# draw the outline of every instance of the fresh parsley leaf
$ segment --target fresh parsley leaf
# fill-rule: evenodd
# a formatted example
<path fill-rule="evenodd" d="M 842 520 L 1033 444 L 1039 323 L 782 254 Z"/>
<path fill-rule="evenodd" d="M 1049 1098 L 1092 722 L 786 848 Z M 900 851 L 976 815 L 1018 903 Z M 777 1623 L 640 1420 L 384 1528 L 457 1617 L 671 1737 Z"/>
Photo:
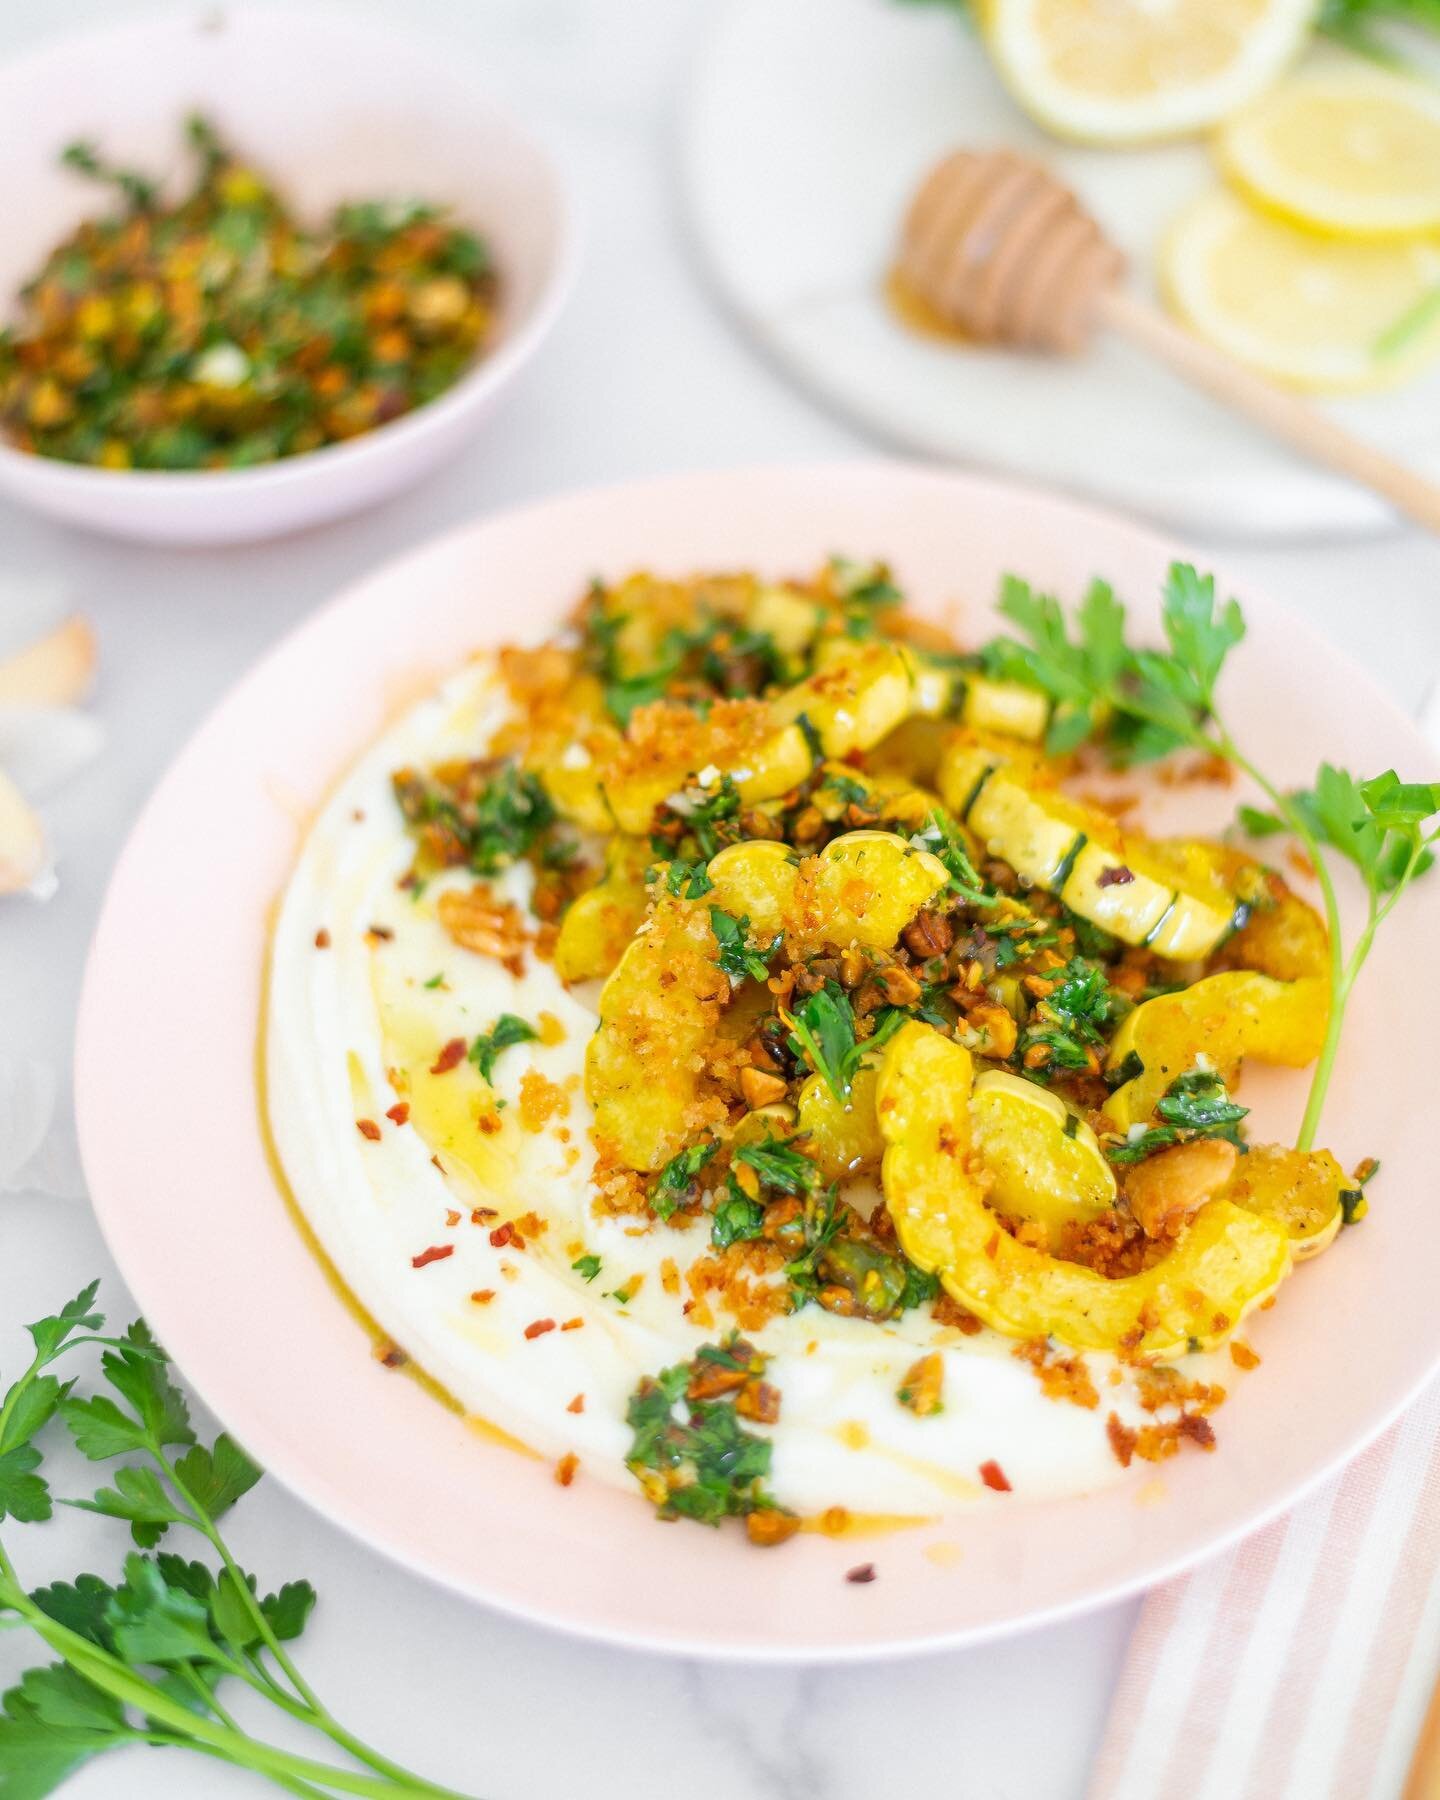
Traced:
<path fill-rule="evenodd" d="M 903 596 L 891 578 L 888 565 L 878 561 L 863 561 L 836 554 L 829 559 L 829 577 L 832 588 L 839 599 L 848 606 L 866 610 L 902 604 Z"/>
<path fill-rule="evenodd" d="M 718 1144 L 713 1141 L 691 1144 L 665 1164 L 652 1187 L 649 1198 L 652 1211 L 663 1220 L 668 1220 L 681 1202 L 689 1193 L 696 1178 L 717 1152 Z"/>
<path fill-rule="evenodd" d="M 468 1056 L 485 1081 L 493 1086 L 494 1068 L 500 1054 L 505 1050 L 523 1043 L 538 1040 L 538 1033 L 529 1023 L 515 1015 L 507 1012 L 500 1015 L 489 1032 L 478 1035 L 469 1047 Z"/>
<path fill-rule="evenodd" d="M 206 1606 L 183 1588 L 170 1585 L 153 1559 L 133 1552 L 125 1559 L 125 1580 L 112 1599 L 105 1619 L 117 1651 L 132 1663 L 172 1664 L 192 1660 L 213 1661 L 219 1651 L 209 1628 L 209 1616 Z"/>
<path fill-rule="evenodd" d="M 824 988 L 809 996 L 790 1014 L 782 1014 L 790 1028 L 790 1047 L 798 1055 L 802 1055 L 815 1073 L 822 1078 L 837 1101 L 843 1104 L 848 1100 L 855 1068 L 858 1064 L 854 1014 L 848 997 L 836 982 L 827 982 Z"/>
<path fill-rule="evenodd" d="M 769 972 L 769 962 L 779 950 L 782 939 L 778 934 L 766 948 L 751 948 L 748 941 L 749 919 L 744 916 L 738 919 L 721 908 L 712 906 L 709 910 L 712 929 L 718 943 L 718 965 L 736 987 L 748 977 L 761 981 L 767 980 Z"/>
<path fill-rule="evenodd" d="M 34 1343 L 37 1357 L 42 1364 L 50 1360 L 77 1330 L 91 1332 L 100 1330 L 104 1324 L 104 1316 L 92 1309 L 99 1285 L 97 1281 L 91 1283 L 54 1315 L 31 1324 L 26 1328 Z"/>
<path fill-rule="evenodd" d="M 197 1444 L 175 1463 L 175 1474 L 192 1503 L 212 1519 L 218 1519 L 259 1481 L 262 1471 L 227 1434 L 221 1433 L 210 1451 Z"/>
<path fill-rule="evenodd" d="M 1137 1163 L 1158 1151 L 1200 1136 L 1221 1138 L 1245 1148 L 1238 1126 L 1249 1110 L 1231 1101 L 1223 1082 L 1216 1071 L 1195 1069 L 1174 1079 L 1156 1106 L 1156 1117 L 1163 1122 L 1133 1133 L 1118 1145 L 1107 1147 L 1106 1153 L 1111 1163 L 1122 1166 Z"/>
<path fill-rule="evenodd" d="M 765 1212 L 764 1206 L 744 1193 L 734 1182 L 732 1178 L 723 1197 L 716 1206 L 711 1218 L 711 1243 L 716 1250 L 723 1250 L 735 1242 L 753 1239 L 762 1235 Z"/>
<path fill-rule="evenodd" d="M 168 1496 L 157 1474 L 148 1467 L 125 1466 L 116 1471 L 113 1487 L 98 1488 L 91 1500 L 67 1500 L 64 1505 L 128 1521 L 135 1542 L 143 1548 L 154 1547 L 170 1525 L 189 1523 L 188 1515 L 178 1509 Z"/>
<path fill-rule="evenodd" d="M 922 830 L 911 837 L 912 844 L 933 854 L 943 863 L 950 878 L 950 889 L 971 906 L 994 906 L 996 897 L 987 891 L 969 855 L 960 829 L 950 815 L 937 808 L 931 811 Z"/>
<path fill-rule="evenodd" d="M 497 873 L 531 850 L 559 816 L 538 776 L 509 760 L 479 783 L 468 776 L 458 785 L 418 776 L 407 770 L 394 776 L 394 790 L 404 818 L 419 832 L 429 825 L 440 828 L 464 854 L 470 868 L 483 876 Z"/>
<path fill-rule="evenodd" d="M 809 1157 L 784 1140 L 771 1135 L 759 1142 L 743 1144 L 734 1150 L 732 1162 L 750 1166 L 764 1185 L 784 1194 L 795 1196 L 810 1192 L 820 1181 L 820 1171 Z"/>
<path fill-rule="evenodd" d="M 602 1268 L 602 1258 L 592 1253 L 587 1253 L 574 1260 L 571 1265 L 572 1270 L 580 1274 L 583 1280 L 589 1283 L 595 1280 Z"/>
<path fill-rule="evenodd" d="M 40 1452 L 27 1443 L 0 1455 L 0 1520 L 9 1517 L 21 1522 L 42 1522 L 52 1516 L 52 1502 L 45 1480 L 33 1472 L 40 1466 L 42 1459 Z"/>
<path fill-rule="evenodd" d="M 709 877 L 706 865 L 703 861 L 687 861 L 678 859 L 669 863 L 666 872 L 666 887 L 669 895 L 697 900 L 713 890 L 714 884 Z"/>

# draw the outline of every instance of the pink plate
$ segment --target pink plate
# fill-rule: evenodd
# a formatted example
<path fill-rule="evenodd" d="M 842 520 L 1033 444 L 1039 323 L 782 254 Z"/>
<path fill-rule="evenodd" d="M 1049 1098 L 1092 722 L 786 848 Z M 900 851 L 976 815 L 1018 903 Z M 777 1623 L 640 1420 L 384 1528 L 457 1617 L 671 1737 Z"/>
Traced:
<path fill-rule="evenodd" d="M 257 1119 L 256 1038 L 268 910 L 291 868 L 303 816 L 397 707 L 479 644 L 541 634 L 595 573 L 735 567 L 803 573 L 833 550 L 889 557 L 916 605 L 940 614 L 959 606 L 971 642 L 994 629 L 988 606 L 1006 569 L 1072 597 L 1097 572 L 1112 580 L 1148 630 L 1172 546 L 1114 517 L 990 481 L 882 464 L 685 476 L 568 497 L 472 525 L 381 570 L 309 619 L 247 676 L 196 735 L 150 801 L 117 868 L 93 947 L 80 1018 L 77 1085 L 82 1146 L 95 1206 L 116 1259 L 152 1323 L 204 1399 L 269 1469 L 325 1515 L 417 1571 L 514 1614 L 627 1645 L 712 1656 L 837 1661 L 975 1641 L 1112 1600 L 1171 1574 L 1258 1525 L 1375 1436 L 1440 1362 L 1440 1312 L 1434 1297 L 1431 1120 L 1438 1042 L 1433 1008 L 1416 1004 L 1425 945 L 1440 937 L 1440 878 L 1414 893 L 1369 967 L 1348 1032 L 1323 1136 L 1348 1166 L 1367 1153 L 1385 1160 L 1370 1219 L 1297 1277 L 1247 1334 L 1264 1356 L 1218 1415 L 1218 1453 L 1186 1455 L 1091 1497 L 1039 1506 L 996 1501 L 916 1530 L 861 1541 L 805 1536 L 770 1554 L 751 1549 L 739 1534 L 656 1524 L 640 1499 L 589 1480 L 562 1490 L 547 1467 L 483 1439 L 409 1381 L 384 1370 L 300 1238 L 268 1170 Z M 1247 593 L 1250 634 L 1227 681 L 1226 708 L 1260 761 L 1290 782 L 1308 779 L 1321 756 L 1373 773 L 1393 763 L 1417 779 L 1435 766 L 1417 732 L 1371 682 L 1289 613 Z M 1305 1081 L 1267 1073 L 1246 1083 L 1260 1135 L 1294 1129 Z M 1194 825 L 1217 828 L 1236 795 L 1210 786 L 1186 790 Z M 874 1560 L 880 1579 L 860 1586 L 842 1577 L 859 1560 Z"/>

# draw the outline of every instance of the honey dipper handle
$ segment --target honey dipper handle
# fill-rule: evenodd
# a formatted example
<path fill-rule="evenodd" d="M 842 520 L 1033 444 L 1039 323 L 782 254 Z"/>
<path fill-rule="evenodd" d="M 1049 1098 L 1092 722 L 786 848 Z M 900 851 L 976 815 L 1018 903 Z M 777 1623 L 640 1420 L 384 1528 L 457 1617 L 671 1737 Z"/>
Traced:
<path fill-rule="evenodd" d="M 1288 392 L 1177 325 L 1125 289 L 1113 286 L 1096 298 L 1094 324 L 1110 328 L 1166 363 L 1183 379 L 1244 415 L 1305 455 L 1366 486 L 1414 520 L 1440 534 L 1440 486 L 1376 449 L 1300 398 Z"/>

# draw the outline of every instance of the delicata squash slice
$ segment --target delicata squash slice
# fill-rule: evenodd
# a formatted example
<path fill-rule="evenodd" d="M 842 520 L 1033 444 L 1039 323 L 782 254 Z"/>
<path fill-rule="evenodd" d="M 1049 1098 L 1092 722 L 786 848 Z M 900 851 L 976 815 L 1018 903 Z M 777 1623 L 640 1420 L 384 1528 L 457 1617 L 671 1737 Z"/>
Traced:
<path fill-rule="evenodd" d="M 1235 896 L 1212 879 L 1185 882 L 1169 859 L 1151 856 L 1144 840 L 1122 832 L 1111 816 L 1073 801 L 1057 791 L 1031 760 L 1027 765 L 997 743 L 960 737 L 943 757 L 938 777 L 942 799 L 991 854 L 1010 864 L 1025 883 L 1054 894 L 1073 912 L 1130 945 L 1146 947 L 1168 960 L 1187 961 L 1208 957 L 1247 914 Z"/>
<path fill-rule="evenodd" d="M 713 888 L 700 900 L 662 897 L 600 993 L 599 1024 L 586 1053 L 586 1091 L 595 1111 L 597 1138 L 609 1153 L 636 1170 L 657 1169 L 702 1127 L 723 1121 L 727 1109 L 718 1094 L 707 1090 L 706 1055 L 733 994 L 729 977 L 719 967 L 712 908 L 746 921 L 749 942 L 767 945 L 782 933 L 808 945 L 890 947 L 917 911 L 950 879 L 940 860 L 893 834 L 861 830 L 835 839 L 819 856 L 798 861 L 785 846 L 765 840 L 731 846 L 712 859 L 708 871 Z"/>
<path fill-rule="evenodd" d="M 1169 1356 L 1218 1344 L 1253 1310 L 1273 1294 L 1292 1267 L 1291 1241 L 1285 1225 L 1219 1197 L 1206 1202 L 1184 1226 L 1166 1255 L 1141 1273 L 1112 1279 L 1023 1244 L 1000 1225 L 981 1186 L 984 1164 L 969 1121 L 974 1065 L 968 1051 L 925 1024 L 903 1026 L 886 1049 L 877 1092 L 877 1115 L 886 1147 L 881 1171 L 885 1198 L 902 1247 L 917 1267 L 935 1274 L 958 1302 L 1001 1333 L 1023 1339 L 1051 1337 L 1073 1348 Z"/>
<path fill-rule="evenodd" d="M 1110 1095 L 1103 1108 L 1106 1119 L 1120 1132 L 1148 1122 L 1172 1081 L 1198 1066 L 1208 1065 L 1229 1085 L 1244 1058 L 1300 1068 L 1317 1058 L 1323 1045 L 1328 1017 L 1328 987 L 1317 977 L 1285 982 L 1246 969 L 1208 975 L 1188 987 L 1146 1001 L 1126 1017 L 1110 1044 L 1107 1065 L 1113 1076 L 1137 1065 L 1139 1070 Z"/>

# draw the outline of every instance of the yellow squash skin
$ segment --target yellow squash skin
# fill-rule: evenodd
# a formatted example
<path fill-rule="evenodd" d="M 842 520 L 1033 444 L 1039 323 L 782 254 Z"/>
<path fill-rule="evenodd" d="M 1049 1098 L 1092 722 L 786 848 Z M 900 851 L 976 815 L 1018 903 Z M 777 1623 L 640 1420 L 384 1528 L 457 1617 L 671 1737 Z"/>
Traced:
<path fill-rule="evenodd" d="M 649 895 L 645 872 L 655 860 L 647 840 L 617 836 L 611 838 L 601 881 L 577 897 L 566 911 L 556 942 L 553 965 L 563 981 L 576 982 L 605 977 L 614 969 L 646 915 Z"/>
<path fill-rule="evenodd" d="M 1023 1245 L 1003 1230 L 985 1205 L 970 1137 L 968 1105 L 974 1064 L 966 1051 L 926 1025 L 911 1023 L 887 1047 L 877 1095 L 877 1114 L 886 1146 L 882 1167 L 884 1192 L 902 1247 L 918 1267 L 937 1273 L 949 1294 L 993 1328 L 1020 1339 L 1048 1336 L 1077 1349 L 1171 1356 L 1222 1342 L 1246 1314 L 1273 1294 L 1291 1268 L 1290 1238 L 1282 1225 L 1217 1198 L 1200 1208 L 1164 1259 L 1140 1274 L 1112 1280 Z"/>
<path fill-rule="evenodd" d="M 649 926 L 636 936 L 600 993 L 600 1022 L 586 1050 L 585 1089 L 594 1109 L 596 1139 L 603 1150 L 634 1170 L 659 1169 L 708 1118 L 701 1083 L 704 1055 L 731 994 L 729 980 L 716 962 L 717 950 L 706 903 L 666 898 L 658 903 Z M 723 1119 L 724 1107 L 710 1109 Z"/>
<path fill-rule="evenodd" d="M 853 1078 L 848 1104 L 840 1102 L 820 1075 L 808 1077 L 798 1095 L 797 1130 L 810 1140 L 810 1151 L 826 1180 L 835 1181 L 874 1171 L 879 1167 L 884 1146 L 878 1128 L 875 1100 L 879 1066 L 878 1057 L 864 1062 Z"/>
<path fill-rule="evenodd" d="M 1334 1156 L 1328 1151 L 1307 1152 L 1275 1145 L 1255 1145 L 1238 1161 L 1234 1175 L 1220 1196 L 1252 1212 L 1276 1221 L 1287 1230 L 1297 1262 L 1318 1255 L 1333 1242 L 1343 1221 L 1341 1194 L 1350 1184 Z"/>
<path fill-rule="evenodd" d="M 1116 1070 L 1132 1052 L 1140 1058 L 1144 1071 L 1117 1089 L 1105 1102 L 1104 1115 L 1119 1132 L 1149 1121 L 1170 1083 L 1195 1067 L 1200 1054 L 1229 1083 L 1244 1057 L 1295 1067 L 1306 1066 L 1320 1054 L 1328 1015 L 1328 984 L 1316 977 L 1287 982 L 1243 969 L 1206 977 L 1185 989 L 1144 1002 L 1127 1017 L 1109 1046 L 1108 1067 Z"/>
<path fill-rule="evenodd" d="M 891 832 L 863 830 L 842 834 L 817 856 L 800 860 L 782 844 L 761 840 L 728 847 L 713 858 L 707 869 L 714 888 L 708 900 L 737 917 L 749 917 L 753 933 L 763 940 L 783 930 L 799 942 L 826 943 L 842 949 L 853 944 L 879 949 L 890 948 L 917 911 L 948 884 L 948 873 L 938 859 Z"/>

